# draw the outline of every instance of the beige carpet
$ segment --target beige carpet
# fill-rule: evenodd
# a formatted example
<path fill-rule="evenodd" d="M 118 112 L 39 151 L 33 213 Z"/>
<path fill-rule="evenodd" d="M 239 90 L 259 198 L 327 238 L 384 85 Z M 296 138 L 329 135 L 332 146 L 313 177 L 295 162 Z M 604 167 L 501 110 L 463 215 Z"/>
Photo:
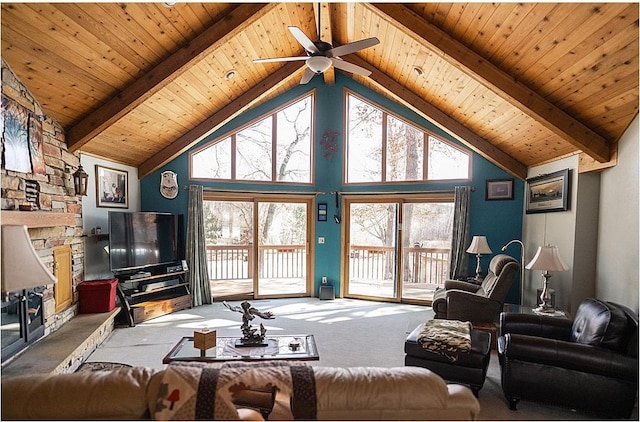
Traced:
<path fill-rule="evenodd" d="M 409 332 L 419 324 L 433 317 L 433 313 L 430 307 L 345 299 L 322 301 L 310 298 L 251 301 L 258 310 L 273 312 L 277 318 L 270 320 L 255 319 L 253 324 L 259 326 L 261 321 L 267 329 L 267 334 L 313 334 L 319 351 L 320 361 L 308 363 L 312 365 L 341 367 L 370 366 L 392 367 L 404 365 L 403 343 Z M 193 331 L 204 328 L 216 329 L 219 336 L 240 336 L 241 315 L 225 308 L 220 301 L 216 303 L 178 312 L 141 323 L 133 328 L 118 328 L 87 360 L 97 362 L 116 362 L 153 367 L 159 369 L 163 368 L 162 359 L 183 336 L 193 335 Z M 487 378 L 479 396 L 481 407 L 480 420 L 596 420 L 592 415 L 554 406 L 521 401 L 516 412 L 509 410 L 500 386 L 500 371 L 497 356 L 493 351 Z M 637 406 L 633 418 L 638 417 Z"/>

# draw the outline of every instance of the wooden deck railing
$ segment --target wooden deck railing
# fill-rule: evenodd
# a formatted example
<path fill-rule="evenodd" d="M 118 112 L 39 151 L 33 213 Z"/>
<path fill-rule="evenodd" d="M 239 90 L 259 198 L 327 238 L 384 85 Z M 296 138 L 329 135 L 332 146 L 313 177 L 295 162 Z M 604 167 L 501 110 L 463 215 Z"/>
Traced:
<path fill-rule="evenodd" d="M 443 285 L 448 276 L 449 263 L 450 259 L 450 249 L 446 248 L 403 247 L 405 268 L 404 273 L 404 282 L 415 283 L 422 283 L 438 285 Z"/>
<path fill-rule="evenodd" d="M 253 254 L 251 253 L 252 245 L 207 245 L 207 263 L 209 278 L 213 280 L 221 280 L 248 279 L 253 277 L 253 266 L 252 262 Z"/>
<path fill-rule="evenodd" d="M 440 285 L 447 278 L 450 250 L 442 248 L 405 247 L 403 251 L 404 257 L 404 283 L 422 283 Z M 306 278 L 306 245 L 266 245 L 258 247 L 258 269 L 260 278 Z M 253 278 L 253 254 L 251 245 L 207 245 L 207 261 L 210 280 L 221 279 L 228 280 Z M 349 258 L 350 278 L 388 280 L 392 279 L 395 267 L 395 247 L 351 246 Z"/>
<path fill-rule="evenodd" d="M 258 248 L 258 269 L 260 278 L 306 278 L 306 245 L 265 245 Z M 207 245 L 207 264 L 210 279 L 221 279 L 228 280 L 253 278 L 254 269 L 252 247 L 251 245 Z"/>
<path fill-rule="evenodd" d="M 403 247 L 404 277 L 404 282 L 442 285 L 448 276 L 448 270 L 450 250 L 442 248 Z M 358 279 L 391 279 L 395 265 L 395 247 L 356 246 L 352 245 L 350 251 L 350 277 Z"/>

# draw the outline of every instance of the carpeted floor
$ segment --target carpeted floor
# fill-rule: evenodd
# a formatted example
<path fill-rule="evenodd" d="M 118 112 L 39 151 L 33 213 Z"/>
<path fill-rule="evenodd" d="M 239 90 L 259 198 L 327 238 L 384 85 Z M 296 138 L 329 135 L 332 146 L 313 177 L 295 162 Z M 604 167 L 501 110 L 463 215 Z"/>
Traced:
<path fill-rule="evenodd" d="M 403 343 L 406 337 L 417 325 L 433 317 L 433 313 L 430 307 L 345 299 L 322 301 L 312 298 L 251 301 L 261 311 L 272 311 L 277 318 L 270 320 L 254 319 L 253 326 L 263 323 L 268 334 L 313 334 L 319 351 L 320 361 L 310 361 L 309 365 L 342 367 L 365 366 L 395 367 L 404 365 Z M 145 366 L 163 369 L 162 359 L 183 336 L 192 336 L 194 330 L 206 328 L 217 330 L 219 336 L 240 336 L 241 315 L 226 309 L 220 301 L 216 303 L 178 312 L 141 323 L 132 328 L 119 328 L 88 358 L 87 362 L 116 362 L 137 366 Z M 500 386 L 500 370 L 496 353 L 492 352 L 490 366 L 485 384 L 479 395 L 481 407 L 480 420 L 596 420 L 592 415 L 559 407 L 523 401 L 516 412 L 509 410 Z M 638 412 L 636 407 L 633 417 L 637 420 Z"/>

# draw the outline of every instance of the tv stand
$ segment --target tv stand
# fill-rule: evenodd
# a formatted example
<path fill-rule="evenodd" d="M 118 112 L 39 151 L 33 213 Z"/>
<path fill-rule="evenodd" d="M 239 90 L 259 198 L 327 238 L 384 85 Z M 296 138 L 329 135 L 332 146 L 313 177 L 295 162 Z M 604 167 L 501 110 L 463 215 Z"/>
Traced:
<path fill-rule="evenodd" d="M 166 272 L 166 268 L 162 267 L 145 272 L 115 275 L 118 280 L 117 293 L 122 305 L 123 311 L 127 324 L 131 327 L 140 322 L 184 309 L 191 308 L 191 295 L 185 278 L 187 271 Z"/>

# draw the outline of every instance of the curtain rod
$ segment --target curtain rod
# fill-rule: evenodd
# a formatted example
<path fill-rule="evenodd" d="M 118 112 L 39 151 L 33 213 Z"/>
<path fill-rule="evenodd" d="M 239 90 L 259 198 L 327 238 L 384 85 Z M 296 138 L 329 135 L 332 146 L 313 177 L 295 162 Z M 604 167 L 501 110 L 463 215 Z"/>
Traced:
<path fill-rule="evenodd" d="M 283 194 L 306 195 L 323 195 L 327 193 L 322 191 L 315 192 L 293 191 L 289 191 L 267 190 L 263 191 L 259 190 L 225 189 L 220 189 L 208 187 L 203 187 L 203 191 L 207 192 L 218 193 L 245 194 Z M 451 194 L 455 193 L 455 190 L 422 190 L 418 191 L 370 191 L 366 192 L 342 191 L 331 191 L 330 194 L 351 195 L 385 195 L 416 194 Z M 183 190 L 188 190 L 189 186 L 184 186 Z M 476 192 L 474 187 L 470 187 L 472 192 Z"/>
<path fill-rule="evenodd" d="M 455 193 L 455 190 L 422 190 L 420 191 L 372 191 L 366 192 L 356 191 L 358 192 L 350 191 L 334 191 L 330 192 L 331 194 L 350 195 L 386 195 L 415 194 L 442 194 Z M 476 192 L 474 187 L 470 187 L 472 192 Z"/>
<path fill-rule="evenodd" d="M 204 192 L 220 193 L 243 194 L 283 194 L 306 195 L 312 195 L 316 196 L 318 195 L 325 194 L 325 192 L 320 192 L 290 191 L 266 190 L 260 190 L 228 189 L 221 189 L 209 187 L 203 187 Z M 190 186 L 184 186 L 184 190 L 188 190 Z"/>

